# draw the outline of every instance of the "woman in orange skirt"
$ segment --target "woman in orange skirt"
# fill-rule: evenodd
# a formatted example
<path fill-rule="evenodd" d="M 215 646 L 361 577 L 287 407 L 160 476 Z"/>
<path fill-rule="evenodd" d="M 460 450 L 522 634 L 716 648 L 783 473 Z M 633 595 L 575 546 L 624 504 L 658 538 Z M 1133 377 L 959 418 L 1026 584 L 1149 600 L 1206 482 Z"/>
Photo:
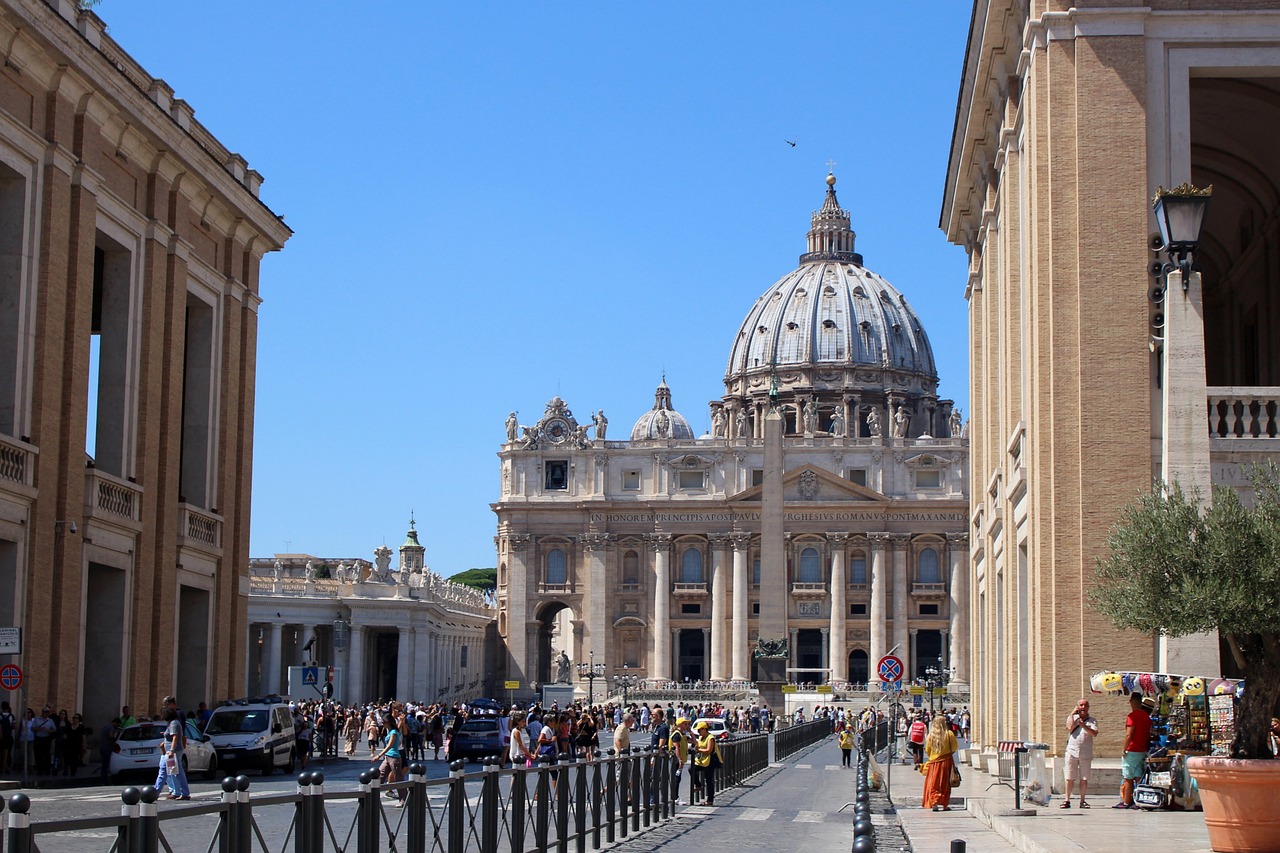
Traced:
<path fill-rule="evenodd" d="M 934 811 L 950 811 L 951 779 L 955 753 L 958 749 L 957 739 L 948 726 L 944 715 L 940 714 L 932 720 L 925 743 L 925 752 L 927 760 L 924 766 L 924 775 L 923 806 Z"/>

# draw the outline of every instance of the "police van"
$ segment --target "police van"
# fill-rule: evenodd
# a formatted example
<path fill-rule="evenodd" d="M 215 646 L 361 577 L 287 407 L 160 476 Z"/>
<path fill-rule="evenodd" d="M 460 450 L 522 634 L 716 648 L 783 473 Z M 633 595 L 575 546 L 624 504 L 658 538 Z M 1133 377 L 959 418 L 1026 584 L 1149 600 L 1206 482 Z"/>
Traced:
<path fill-rule="evenodd" d="M 278 695 L 226 701 L 214 710 L 203 732 L 217 752 L 219 765 L 227 769 L 258 769 L 265 775 L 278 768 L 289 775 L 294 771 L 296 759 L 293 717 L 289 707 Z"/>

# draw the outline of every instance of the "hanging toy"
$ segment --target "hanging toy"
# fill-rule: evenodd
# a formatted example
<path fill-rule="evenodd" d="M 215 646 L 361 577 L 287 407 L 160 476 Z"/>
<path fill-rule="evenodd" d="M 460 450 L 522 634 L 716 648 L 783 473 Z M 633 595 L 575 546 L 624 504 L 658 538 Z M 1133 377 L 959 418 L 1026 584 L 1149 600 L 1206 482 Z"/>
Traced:
<path fill-rule="evenodd" d="M 1121 674 L 1122 676 L 1122 688 L 1125 693 L 1132 693 L 1136 691 L 1137 687 L 1135 677 L 1133 673 L 1126 672 Z"/>
<path fill-rule="evenodd" d="M 1181 677 L 1172 675 L 1168 677 L 1166 693 L 1170 698 L 1175 698 L 1182 693 L 1183 681 Z"/>
<path fill-rule="evenodd" d="M 1138 680 L 1140 691 L 1146 695 L 1152 695 L 1156 693 L 1153 677 L 1151 673 L 1141 673 Z"/>
<path fill-rule="evenodd" d="M 1205 690 L 1204 680 L 1198 677 L 1193 677 L 1183 682 L 1182 691 L 1185 695 L 1192 696 L 1199 696 L 1204 694 Z"/>
<path fill-rule="evenodd" d="M 1121 691 L 1122 686 L 1122 679 L 1120 675 L 1114 672 L 1107 672 L 1102 675 L 1101 682 L 1102 691 L 1109 693 Z"/>
<path fill-rule="evenodd" d="M 1090 676 L 1089 686 L 1092 693 L 1099 693 L 1103 692 L 1102 682 L 1105 672 L 1098 672 Z"/>

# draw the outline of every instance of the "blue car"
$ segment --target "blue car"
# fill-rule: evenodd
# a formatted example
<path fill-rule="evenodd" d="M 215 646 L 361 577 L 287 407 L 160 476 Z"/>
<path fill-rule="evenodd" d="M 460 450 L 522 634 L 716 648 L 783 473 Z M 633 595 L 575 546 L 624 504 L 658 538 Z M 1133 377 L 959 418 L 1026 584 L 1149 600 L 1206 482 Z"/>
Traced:
<path fill-rule="evenodd" d="M 448 744 L 447 757 L 449 761 L 460 760 L 475 760 L 496 755 L 505 760 L 508 745 L 507 738 L 503 736 L 497 717 L 478 717 L 465 720 Z"/>

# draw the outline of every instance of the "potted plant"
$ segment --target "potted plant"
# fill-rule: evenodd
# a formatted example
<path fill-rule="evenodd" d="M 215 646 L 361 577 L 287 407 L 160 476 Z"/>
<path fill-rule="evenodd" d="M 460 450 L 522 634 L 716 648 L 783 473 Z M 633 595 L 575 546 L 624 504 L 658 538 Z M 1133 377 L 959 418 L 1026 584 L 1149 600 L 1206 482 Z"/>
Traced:
<path fill-rule="evenodd" d="M 1233 488 L 1214 488 L 1212 505 L 1205 508 L 1198 494 L 1186 494 L 1176 485 L 1159 485 L 1127 507 L 1108 537 L 1110 554 L 1096 563 L 1097 582 L 1090 596 L 1093 605 L 1119 627 L 1174 637 L 1216 631 L 1225 641 L 1245 683 L 1228 758 L 1193 758 L 1187 763 L 1199 786 L 1212 848 L 1219 851 L 1280 851 L 1280 760 L 1274 760 L 1269 745 L 1270 720 L 1280 709 L 1280 470 L 1271 464 L 1252 468 L 1249 475 L 1256 495 L 1252 506 L 1245 506 Z M 1217 673 L 1187 673 L 1212 677 Z"/>

